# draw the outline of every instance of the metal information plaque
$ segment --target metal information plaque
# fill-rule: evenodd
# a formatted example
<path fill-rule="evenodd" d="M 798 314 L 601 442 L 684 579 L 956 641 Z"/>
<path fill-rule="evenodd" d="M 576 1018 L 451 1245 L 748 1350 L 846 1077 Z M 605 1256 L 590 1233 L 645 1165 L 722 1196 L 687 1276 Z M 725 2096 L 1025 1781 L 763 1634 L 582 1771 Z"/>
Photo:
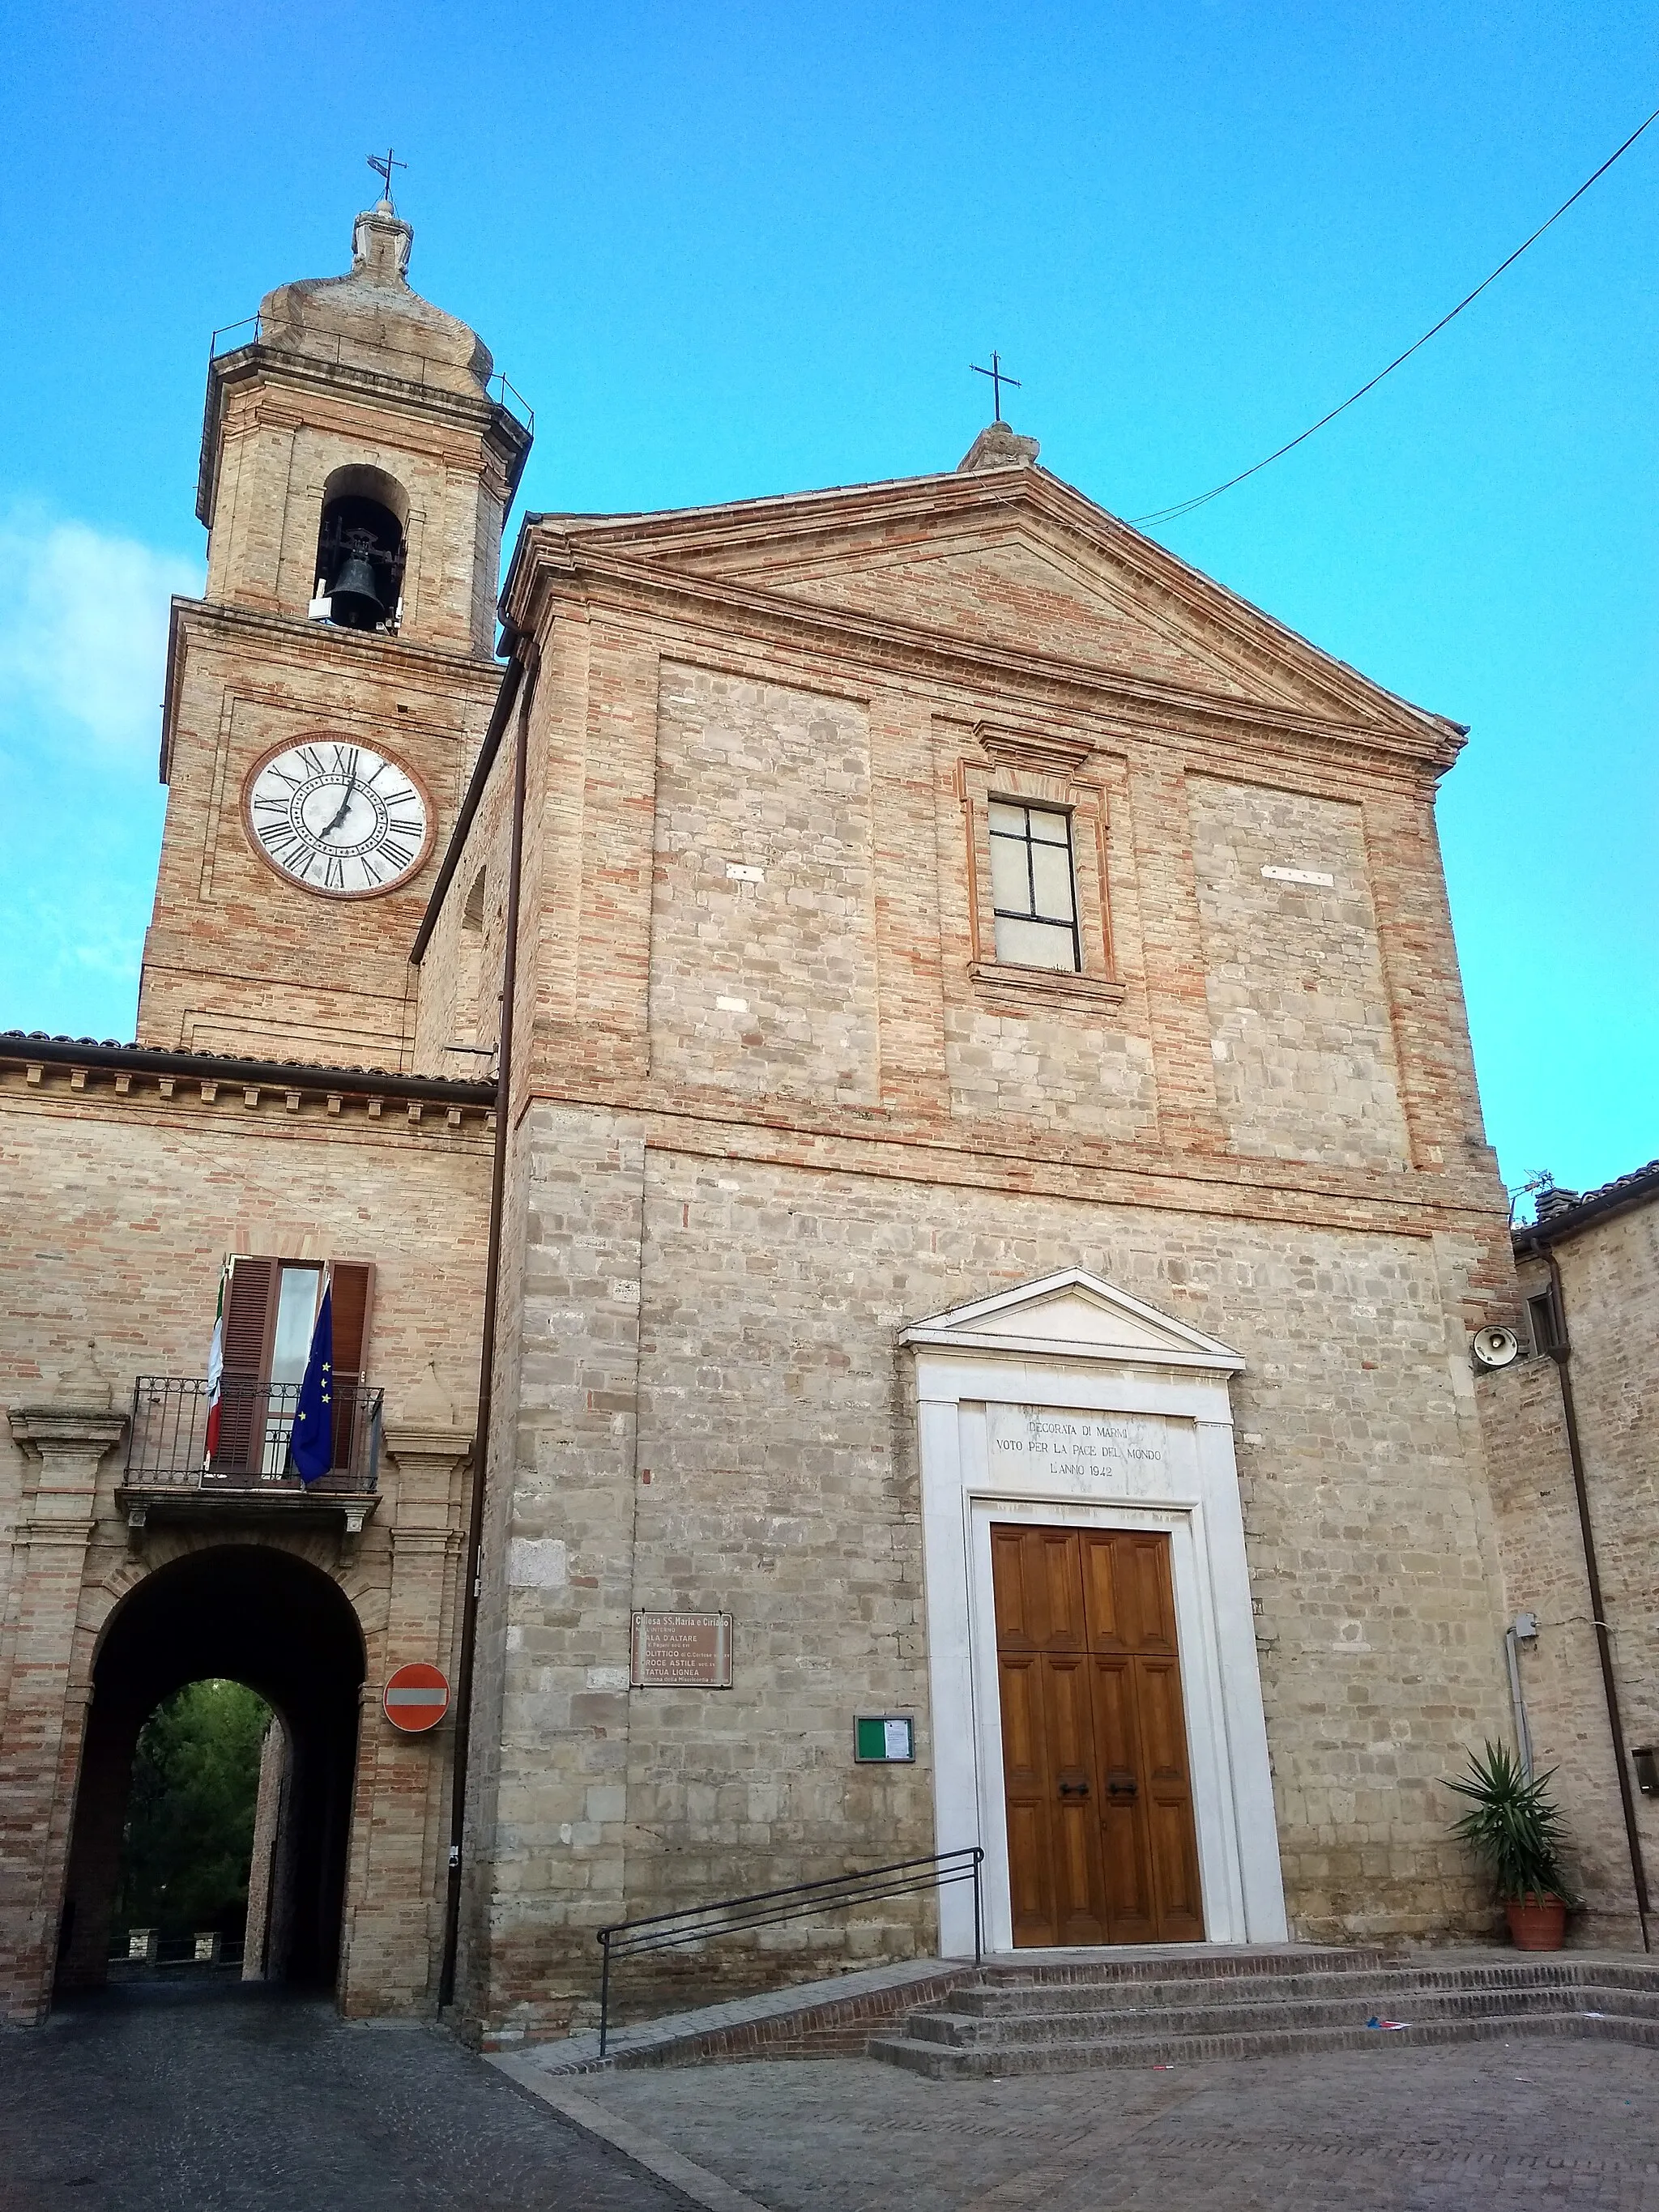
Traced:
<path fill-rule="evenodd" d="M 729 1613 L 672 1613 L 637 1612 L 632 1615 L 630 1680 L 632 1686 L 695 1686 L 726 1689 L 732 1686 L 732 1616 Z"/>

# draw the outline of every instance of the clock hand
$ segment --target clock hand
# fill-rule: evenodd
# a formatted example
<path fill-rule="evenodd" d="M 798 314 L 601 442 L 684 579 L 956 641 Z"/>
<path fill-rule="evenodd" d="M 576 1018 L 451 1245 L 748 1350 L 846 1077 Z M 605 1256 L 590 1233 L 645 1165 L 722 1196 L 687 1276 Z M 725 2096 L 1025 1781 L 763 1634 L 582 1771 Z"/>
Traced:
<path fill-rule="evenodd" d="M 355 793 L 356 776 L 356 768 L 354 763 L 341 805 L 329 823 L 319 834 L 319 841 L 329 837 L 344 817 L 349 809 Z"/>

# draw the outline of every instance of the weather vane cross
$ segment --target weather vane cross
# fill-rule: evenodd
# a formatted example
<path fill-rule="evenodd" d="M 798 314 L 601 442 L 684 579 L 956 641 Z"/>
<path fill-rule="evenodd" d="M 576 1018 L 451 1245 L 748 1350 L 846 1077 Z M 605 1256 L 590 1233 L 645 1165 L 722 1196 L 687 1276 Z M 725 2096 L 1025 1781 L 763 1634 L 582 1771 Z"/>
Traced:
<path fill-rule="evenodd" d="M 385 187 L 384 197 L 388 204 L 393 203 L 392 171 L 398 168 L 407 169 L 407 163 L 395 159 L 395 149 L 389 147 L 386 156 L 370 155 L 368 159 L 368 165 L 382 179 Z"/>
<path fill-rule="evenodd" d="M 969 364 L 974 372 L 986 375 L 992 380 L 994 388 L 994 417 L 998 423 L 1003 421 L 1000 405 L 1000 392 L 1004 384 L 1017 389 L 1021 388 L 1020 380 L 1014 379 L 1001 369 L 999 352 L 994 349 L 991 356 L 992 365 L 988 369 L 975 364 Z"/>

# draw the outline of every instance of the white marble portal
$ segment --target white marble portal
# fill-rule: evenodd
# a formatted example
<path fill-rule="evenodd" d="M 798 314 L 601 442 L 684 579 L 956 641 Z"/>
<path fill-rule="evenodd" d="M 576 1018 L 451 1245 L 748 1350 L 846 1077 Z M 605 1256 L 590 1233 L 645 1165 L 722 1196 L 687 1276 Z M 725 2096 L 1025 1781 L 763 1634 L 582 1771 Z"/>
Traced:
<path fill-rule="evenodd" d="M 1232 1434 L 1229 1378 L 1245 1364 L 1237 1353 L 1079 1270 L 1066 1272 L 915 1324 L 901 1336 L 916 1360 L 938 1849 L 984 1848 L 985 1940 L 990 1952 L 1009 1951 L 1012 1941 L 989 1531 L 993 1521 L 1162 1530 L 1169 1532 L 1207 1941 L 1282 1942 L 1287 1931 Z M 973 1954 L 972 1894 L 964 1884 L 940 1893 L 941 1948 L 948 1957 Z"/>

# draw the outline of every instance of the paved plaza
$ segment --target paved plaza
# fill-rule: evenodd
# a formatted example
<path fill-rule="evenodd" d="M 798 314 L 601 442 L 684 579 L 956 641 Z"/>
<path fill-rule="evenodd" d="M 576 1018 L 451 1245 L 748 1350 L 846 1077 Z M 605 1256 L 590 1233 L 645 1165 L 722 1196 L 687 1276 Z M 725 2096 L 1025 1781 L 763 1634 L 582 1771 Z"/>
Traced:
<path fill-rule="evenodd" d="M 556 2078 L 534 2097 L 434 2028 L 346 2024 L 325 2004 L 228 1984 L 207 1996 L 151 1986 L 60 2013 L 46 2028 L 0 2036 L 0 2212 L 661 2212 L 690 2205 L 714 2212 L 1521 2212 L 1532 2206 L 1612 2212 L 1659 2212 L 1659 2056 L 1619 2042 L 1551 2039 L 981 2081 L 932 2082 L 861 2058 L 757 2063 Z"/>
<path fill-rule="evenodd" d="M 608 2116 L 644 2130 L 772 2212 L 1481 2212 L 1555 2206 L 1590 2212 L 1659 2212 L 1659 2055 L 1616 2042 L 1543 2039 L 981 2081 L 928 2081 L 864 2059 L 775 2062 L 581 2078 L 568 2084 Z"/>
<path fill-rule="evenodd" d="M 0 2207 L 6 2212 L 666 2212 L 686 2200 L 568 2124 L 434 2027 L 372 2027 L 342 2021 L 326 2002 L 295 2000 L 275 1989 L 231 1983 L 209 1993 L 151 1985 L 58 2012 L 46 2028 L 0 2033 Z"/>

